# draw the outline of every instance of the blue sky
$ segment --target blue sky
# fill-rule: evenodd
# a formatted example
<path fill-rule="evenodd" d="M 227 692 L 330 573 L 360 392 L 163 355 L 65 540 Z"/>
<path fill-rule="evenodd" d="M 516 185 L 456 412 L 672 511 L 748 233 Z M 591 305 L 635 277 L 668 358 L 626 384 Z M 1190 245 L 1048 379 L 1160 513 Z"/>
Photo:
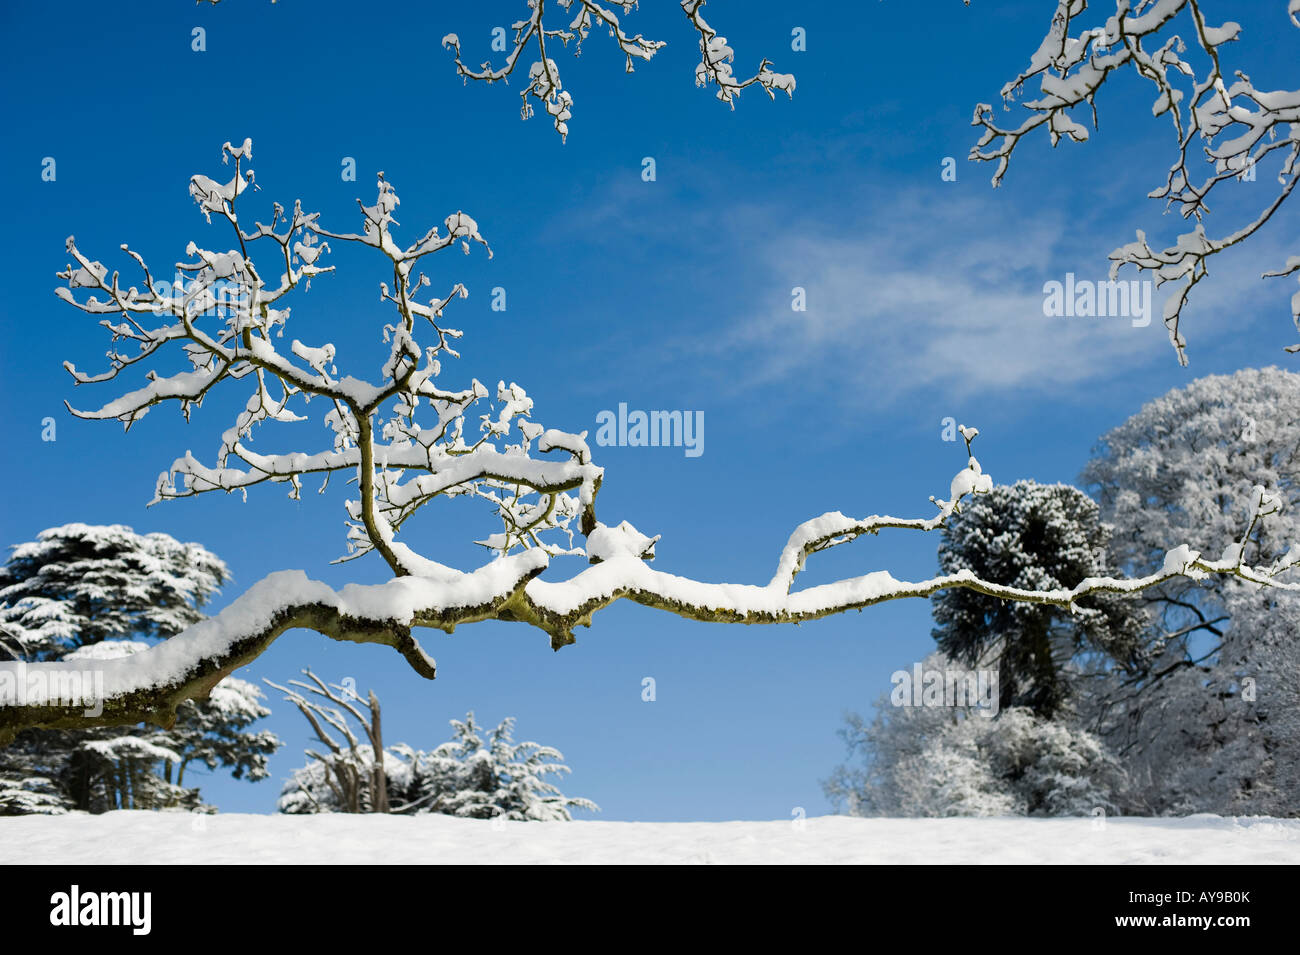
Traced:
<path fill-rule="evenodd" d="M 333 584 L 384 579 L 378 560 L 331 566 L 344 547 L 341 492 L 287 502 L 281 488 L 146 507 L 156 475 L 188 448 L 209 461 L 242 395 L 217 395 L 186 424 L 174 408 L 158 409 L 124 437 L 116 424 L 75 421 L 62 407 L 107 402 L 113 386 L 73 388 L 62 361 L 95 371 L 108 342 L 93 320 L 53 297 L 68 234 L 90 255 L 126 272 L 125 241 L 166 273 L 191 241 L 223 250 L 229 239 L 204 223 L 186 190 L 192 173 L 229 178 L 219 146 L 252 137 L 258 215 L 299 198 L 336 231 L 353 231 L 380 169 L 397 189 L 404 235 L 415 236 L 460 208 L 476 217 L 496 256 L 437 256 L 434 288 L 465 282 L 471 297 L 453 307 L 464 336 L 457 377 L 520 382 L 544 425 L 593 432 L 602 409 L 703 410 L 705 453 L 691 459 L 675 448 L 597 448 L 606 476 L 598 514 L 662 536 L 657 567 L 710 581 L 765 582 L 792 527 L 827 510 L 927 517 L 964 455 L 940 436 L 947 415 L 982 429 L 976 453 L 997 482 L 1075 480 L 1098 436 L 1154 397 L 1199 375 L 1287 362 L 1289 280 L 1258 281 L 1296 248 L 1297 221 L 1286 209 L 1248 247 L 1224 256 L 1187 315 L 1192 367 L 1180 369 L 1158 318 L 1143 329 L 1122 320 L 1044 318 L 1044 281 L 1105 277 L 1106 254 L 1140 229 L 1167 240 L 1180 225 L 1145 196 L 1172 157 L 1170 128 L 1149 116 L 1150 91 L 1121 77 L 1098 103 L 1103 124 L 1086 147 L 1027 140 L 1002 189 L 990 188 L 990 167 L 967 162 L 971 111 L 1023 67 L 1045 31 L 1053 3 L 943 3 L 922 18 L 902 0 L 852 4 L 713 1 L 705 12 L 738 52 L 738 74 L 767 56 L 799 81 L 793 101 L 747 90 L 733 112 L 693 85 L 695 41 L 675 2 L 647 2 L 628 25 L 669 45 L 629 77 L 606 36 L 594 32 L 580 58 L 556 58 L 575 103 L 566 145 L 543 116 L 520 122 L 518 86 L 462 85 L 439 38 L 457 32 L 469 63 L 488 57 L 492 28 L 520 17 L 522 2 L 350 4 L 301 0 L 109 5 L 76 1 L 56 9 L 8 4 L 0 13 L 5 200 L 0 387 L 8 465 L 0 474 L 0 542 L 16 543 L 63 522 L 119 523 L 201 542 L 229 562 L 235 577 L 216 607 L 274 569 L 300 568 Z M 929 605 L 915 600 L 799 627 L 733 627 L 692 623 L 631 605 L 610 608 L 558 655 L 539 631 L 491 622 L 423 637 L 441 675 L 427 684 L 390 651 L 292 632 L 241 675 L 283 681 L 304 666 L 380 694 L 388 739 L 431 748 L 469 708 L 488 724 L 513 714 L 522 737 L 560 747 L 574 771 L 565 789 L 595 799 L 608 819 L 715 820 L 828 812 L 819 782 L 844 755 L 836 731 L 846 710 L 868 710 L 892 673 L 931 651 Z M 373 378 L 382 359 L 379 262 L 347 254 L 295 304 L 290 335 L 340 344 L 340 369 Z M 932 575 L 938 537 L 881 537 L 817 557 L 802 584 L 887 568 L 900 578 Z M 303 762 L 306 724 L 276 698 L 269 725 L 287 741 L 260 785 L 203 776 L 203 795 L 226 811 L 271 811 L 283 777 Z M 1300 41 L 1278 3 L 1230 11 L 1246 28 L 1237 55 L 1260 86 L 1285 86 Z M 430 511 L 409 542 L 436 559 L 470 568 L 485 556 L 468 542 L 495 529 L 487 513 L 461 501 Z M 1264 172 L 1217 207 L 1210 231 L 1229 232 L 1269 194 Z M 318 450 L 328 432 L 316 422 L 287 438 L 263 431 L 263 448 Z M 790 310 L 793 287 L 807 289 L 807 312 Z M 488 308 L 494 286 L 507 290 L 506 312 Z M 941 162 L 956 157 L 958 181 L 941 181 Z M 41 441 L 43 417 L 57 419 L 57 441 Z M 806 29 L 807 51 L 790 50 L 792 28 Z M 356 159 L 357 182 L 342 181 L 343 157 Z M 640 699 L 645 676 L 657 682 L 655 703 Z M 191 50 L 191 29 L 202 26 L 207 50 Z M 656 181 L 641 180 L 643 158 L 655 158 Z M 41 181 L 44 158 L 56 160 L 56 181 Z"/>

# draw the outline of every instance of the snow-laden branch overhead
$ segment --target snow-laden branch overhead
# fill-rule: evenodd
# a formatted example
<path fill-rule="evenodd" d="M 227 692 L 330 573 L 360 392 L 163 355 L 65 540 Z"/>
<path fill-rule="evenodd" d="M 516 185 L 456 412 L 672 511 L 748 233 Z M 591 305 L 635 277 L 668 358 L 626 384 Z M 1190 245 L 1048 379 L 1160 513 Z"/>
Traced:
<path fill-rule="evenodd" d="M 971 123 L 984 131 L 969 158 L 995 163 L 994 186 L 1001 183 L 1020 140 L 1038 128 L 1046 129 L 1053 147 L 1063 138 L 1084 143 L 1090 129 L 1073 115 L 1076 108 L 1086 109 L 1097 126 L 1096 96 L 1111 75 L 1129 68 L 1154 87 L 1153 116 L 1168 116 L 1176 136 L 1175 154 L 1163 184 L 1148 194 L 1196 224 L 1166 249 L 1153 248 L 1141 229 L 1135 240 L 1110 252 L 1112 280 L 1125 264 L 1150 273 L 1156 284 L 1176 283 L 1162 315 L 1181 364 L 1188 364 L 1181 319 L 1192 289 L 1206 277 L 1210 258 L 1258 233 L 1290 196 L 1300 175 L 1300 90 L 1261 89 L 1244 71 L 1229 72 L 1222 61 L 1226 46 L 1240 37 L 1239 23 L 1210 21 L 1205 9 L 1230 10 L 1232 4 L 1212 5 L 1193 0 L 1115 0 L 1115 11 L 1103 23 L 1070 32 L 1087 8 L 1087 0 L 1058 0 L 1049 31 L 1025 69 L 1000 92 L 1007 110 L 1028 81 L 1037 80 L 1041 96 L 1019 104 L 1030 114 L 1018 124 L 999 126 L 992 105 L 978 103 Z M 1227 181 L 1250 180 L 1276 166 L 1276 186 L 1253 219 L 1228 234 L 1213 238 L 1203 227 L 1212 191 Z M 1300 273 L 1300 256 L 1293 256 L 1279 269 L 1262 273 L 1266 278 Z M 1276 12 L 1300 28 L 1300 2 L 1288 0 L 1286 12 L 1277 1 Z M 1294 320 L 1300 330 L 1300 294 L 1290 300 Z M 1172 33 L 1185 13 L 1188 34 Z M 1194 63 L 1185 58 L 1190 43 L 1200 52 Z"/>
<path fill-rule="evenodd" d="M 613 0 L 605 4 L 592 0 L 551 0 L 566 17 L 574 17 L 563 27 L 547 26 L 545 18 L 547 0 L 527 0 L 528 16 L 512 24 L 513 38 L 503 61 L 498 66 L 487 60 L 475 69 L 462 60 L 460 36 L 452 32 L 442 38 L 442 46 L 452 50 L 457 73 L 466 81 L 507 82 L 531 49 L 536 57 L 528 67 L 527 82 L 521 93 L 521 117 L 528 120 L 534 113 L 533 99 L 543 106 L 563 140 L 568 134 L 574 97 L 563 87 L 557 64 L 550 54 L 574 41 L 577 54 L 593 29 L 604 27 L 625 58 L 625 72 L 633 73 L 635 61 L 650 61 L 667 43 L 627 33 L 622 19 L 637 9 L 638 0 Z M 775 99 L 775 90 L 782 90 L 792 97 L 796 84 L 794 75 L 773 72 L 771 63 L 765 57 L 754 74 L 744 80 L 733 75 L 734 51 L 701 14 L 706 0 L 680 0 L 680 6 L 697 34 L 701 60 L 695 71 L 697 87 L 716 86 L 718 99 L 732 106 L 742 90 L 757 84 Z"/>
<path fill-rule="evenodd" d="M 272 574 L 220 613 L 131 658 L 97 663 L 98 707 L 66 701 L 57 692 L 84 671 L 85 662 L 0 664 L 0 736 L 28 726 L 67 727 L 148 721 L 168 726 L 181 700 L 204 696 L 224 677 L 257 657 L 277 636 L 292 628 L 309 628 L 335 639 L 392 646 L 422 675 L 432 679 L 436 668 L 412 634 L 417 627 L 445 630 L 489 619 L 532 624 L 558 649 L 599 611 L 622 598 L 701 622 L 794 623 L 959 586 L 1000 598 L 1068 607 L 1096 593 L 1135 593 L 1177 576 L 1229 574 L 1257 584 L 1300 589 L 1282 576 L 1300 562 L 1300 545 L 1268 566 L 1247 565 L 1239 543 L 1214 560 L 1179 545 L 1156 573 L 1132 579 L 1090 577 L 1069 588 L 1035 591 L 984 580 L 967 571 L 910 583 L 883 570 L 795 591 L 793 583 L 811 555 L 881 530 L 933 531 L 993 483 L 970 450 L 978 430 L 961 426 L 968 456 L 929 518 L 820 516 L 793 529 L 766 584 L 699 582 L 651 568 L 661 541 L 624 522 L 612 526 L 596 520 L 596 499 L 605 473 L 594 462 L 584 434 L 547 429 L 532 418 L 533 402 L 519 385 L 498 383 L 495 402 L 468 425 L 471 409 L 491 395 L 480 382 L 458 390 L 439 383 L 460 332 L 444 325 L 444 310 L 466 290 L 456 283 L 445 299 L 432 294 L 420 260 L 454 245 L 486 244 L 472 218 L 459 211 L 408 245 L 393 234 L 398 196 L 381 175 L 375 206 L 361 206 L 360 233 L 330 232 L 296 202 L 291 213 L 274 204 L 271 224 L 243 225 L 235 207 L 253 182 L 250 142 L 223 146 L 235 175 L 226 185 L 196 175 L 190 189 L 208 222 L 227 225 L 236 248 L 210 252 L 191 241 L 179 268 L 191 277 L 183 289 L 163 288 L 140 256 L 123 247 L 143 276 L 125 288 L 120 275 L 82 253 L 71 238 L 62 299 L 102 319 L 114 343 L 108 371 L 93 377 L 67 366 L 78 384 L 113 382 L 141 359 L 170 348 L 183 352 L 192 370 L 165 377 L 149 370 L 144 383 L 82 417 L 122 420 L 128 427 L 156 404 L 175 403 L 188 418 L 212 387 L 244 388 L 250 395 L 207 466 L 189 451 L 159 477 L 155 501 L 285 482 L 296 499 L 304 476 L 343 473 L 357 491 L 347 503 L 349 557 L 377 551 L 395 576 L 384 584 L 333 589 L 294 570 Z M 288 297 L 330 269 L 321 263 L 331 241 L 371 246 L 393 278 L 379 289 L 397 314 L 381 331 L 391 350 L 373 381 L 352 376 L 332 343 L 279 345 L 290 316 Z M 424 504 L 441 496 L 487 501 L 502 529 L 480 541 L 495 557 L 468 574 L 419 553 L 398 537 Z M 248 445 L 253 429 L 301 422 L 308 397 L 321 398 L 334 446 L 310 451 L 255 453 Z M 1280 498 L 1259 486 L 1242 543 L 1282 504 Z M 584 555 L 592 565 L 566 578 L 542 578 L 556 556 Z"/>

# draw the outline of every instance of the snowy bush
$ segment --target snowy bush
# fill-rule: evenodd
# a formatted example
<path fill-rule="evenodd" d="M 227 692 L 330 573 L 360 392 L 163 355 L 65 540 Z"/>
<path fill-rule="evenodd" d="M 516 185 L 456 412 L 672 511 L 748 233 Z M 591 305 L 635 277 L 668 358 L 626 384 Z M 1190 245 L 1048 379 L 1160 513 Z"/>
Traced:
<path fill-rule="evenodd" d="M 839 767 L 824 786 L 834 805 L 855 815 L 928 817 L 1022 815 L 1045 816 L 1086 815 L 1099 807 L 1113 812 L 1126 783 L 1117 759 L 1090 732 L 1036 716 L 1024 706 L 1003 710 L 993 719 L 979 715 L 970 707 L 892 706 L 887 695 L 878 702 L 876 715 L 870 722 L 852 713 L 841 731 L 853 762 Z M 946 669 L 952 662 L 937 652 L 925 661 L 926 668 Z"/>
<path fill-rule="evenodd" d="M 425 785 L 435 801 L 430 810 L 463 817 L 537 821 L 569 821 L 572 807 L 598 812 L 598 807 L 588 799 L 564 796 L 547 777 L 570 773 L 559 750 L 532 742 L 513 742 L 514 718 L 509 716 L 485 735 L 470 712 L 464 721 L 452 720 L 453 739 L 434 750 L 424 761 L 426 772 L 414 774 L 417 782 L 422 778 L 429 780 Z M 427 795 L 417 790 L 416 801 Z"/>
<path fill-rule="evenodd" d="M 427 753 L 403 744 L 383 746 L 378 701 L 372 692 L 364 703 L 337 684 L 325 684 L 307 670 L 310 683 L 290 681 L 327 702 L 322 702 L 276 684 L 305 715 L 327 752 L 307 751 L 312 761 L 296 771 L 285 784 L 276 808 L 290 814 L 333 812 L 439 813 L 469 818 L 529 821 L 569 821 L 574 807 L 598 812 L 598 807 L 587 799 L 566 796 L 547 778 L 569 773 L 559 750 L 532 742 L 513 742 L 514 718 L 507 718 L 485 734 L 470 712 L 464 721 L 452 720 L 453 738 Z M 382 772 L 377 772 L 377 754 L 382 754 Z"/>

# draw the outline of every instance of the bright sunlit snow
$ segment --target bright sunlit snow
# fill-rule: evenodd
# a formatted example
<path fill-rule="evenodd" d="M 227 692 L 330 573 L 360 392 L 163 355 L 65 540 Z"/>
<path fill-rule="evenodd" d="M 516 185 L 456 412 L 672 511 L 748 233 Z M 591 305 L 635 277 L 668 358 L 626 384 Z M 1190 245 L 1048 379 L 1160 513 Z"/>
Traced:
<path fill-rule="evenodd" d="M 1115 819 L 870 819 L 835 816 L 762 822 L 670 823 L 575 821 L 570 823 L 494 822 L 437 815 L 403 816 L 327 814 L 304 816 L 214 815 L 117 811 L 98 816 L 0 818 L 0 840 L 11 859 L 26 862 L 76 864 L 262 863 L 357 864 L 383 859 L 386 864 L 530 863 L 535 864 L 631 863 L 635 864 L 876 863 L 960 864 L 1019 863 L 1091 864 L 1212 863 L 1293 864 L 1300 859 L 1300 821 L 1257 817 L 1237 819 L 1203 815 L 1174 819 L 1125 818 Z"/>

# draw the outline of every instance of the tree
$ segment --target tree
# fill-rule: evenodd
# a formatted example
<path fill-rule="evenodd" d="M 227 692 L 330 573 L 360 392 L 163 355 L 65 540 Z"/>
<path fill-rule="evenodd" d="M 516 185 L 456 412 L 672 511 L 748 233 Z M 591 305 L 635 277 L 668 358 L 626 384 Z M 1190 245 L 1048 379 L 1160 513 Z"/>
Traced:
<path fill-rule="evenodd" d="M 201 609 L 229 578 L 228 568 L 219 558 L 196 543 L 182 543 L 163 533 L 139 535 L 123 525 L 97 526 L 74 523 L 42 530 L 35 541 L 17 545 L 0 571 L 0 622 L 11 637 L 13 659 L 51 660 L 76 649 L 105 640 L 136 636 L 142 639 L 156 639 L 172 635 L 205 618 Z"/>
<path fill-rule="evenodd" d="M 1227 815 L 1300 816 L 1300 695 L 1295 676 L 1300 672 L 1300 605 L 1291 594 L 1260 593 L 1233 587 L 1226 598 L 1233 617 L 1215 654 L 1190 666 L 1176 667 L 1150 688 L 1117 681 L 1106 686 L 1104 731 L 1119 747 L 1134 784 L 1128 799 L 1130 810 L 1146 814 L 1179 814 L 1209 812 Z"/>
<path fill-rule="evenodd" d="M 9 635 L 8 652 L 32 667 L 56 660 L 86 676 L 100 676 L 117 661 L 123 661 L 204 618 L 202 608 L 229 576 L 225 563 L 198 544 L 180 542 L 164 534 L 137 535 L 128 527 L 71 524 L 42 531 L 37 540 L 16 546 L 0 573 L 0 616 Z M 199 807 L 199 789 L 184 787 L 185 770 L 193 763 L 231 768 L 235 778 L 259 779 L 267 775 L 267 757 L 280 745 L 273 733 L 250 731 L 251 723 L 268 715 L 256 687 L 232 676 L 219 681 L 204 700 L 186 700 L 177 707 L 177 719 L 171 729 L 135 728 L 122 732 L 106 728 L 26 730 L 0 752 L 0 779 L 9 780 L 12 798 L 0 797 L 0 814 L 46 810 L 49 806 L 95 812 L 121 808 Z"/>
<path fill-rule="evenodd" d="M 1019 125 L 997 125 L 991 104 L 977 104 L 971 124 L 984 130 L 969 158 L 997 164 L 992 184 L 1000 185 L 1019 141 L 1039 127 L 1046 130 L 1054 147 L 1064 138 L 1079 143 L 1089 139 L 1089 129 L 1070 114 L 1076 109 L 1089 109 L 1095 127 L 1098 114 L 1096 99 L 1105 83 L 1128 68 L 1155 88 L 1154 117 L 1167 116 L 1173 125 L 1177 146 L 1163 183 L 1148 194 L 1187 219 L 1195 219 L 1195 227 L 1164 249 L 1153 248 L 1139 229 L 1136 240 L 1110 252 L 1112 280 L 1126 264 L 1151 275 L 1158 286 L 1173 281 L 1177 287 L 1164 306 L 1164 321 L 1181 365 L 1188 362 L 1180 321 L 1192 289 L 1207 277 L 1211 257 L 1254 236 L 1290 197 L 1300 175 L 1300 90 L 1261 90 L 1240 68 L 1229 76 L 1224 47 L 1240 38 L 1241 26 L 1233 21 L 1216 26 L 1207 18 L 1205 0 L 1115 0 L 1115 13 L 1071 36 L 1071 28 L 1088 7 L 1087 0 L 1058 0 L 1049 31 L 1025 69 L 1000 91 L 1007 109 L 1030 80 L 1038 79 L 1041 97 L 1021 104 L 1030 114 Z M 1212 195 L 1223 183 L 1255 176 L 1256 166 L 1267 169 L 1275 152 L 1278 188 L 1253 220 L 1217 239 L 1207 235 L 1204 225 Z M 1171 30 L 1185 20 L 1202 63 L 1185 60 L 1187 42 Z M 1300 275 L 1299 254 L 1263 277 Z M 1286 15 L 1300 28 L 1300 2 L 1288 0 Z M 1290 301 L 1294 319 L 1300 330 L 1300 291 Z M 1298 344 L 1286 347 L 1289 352 L 1300 351 Z"/>
<path fill-rule="evenodd" d="M 1257 560 L 1300 540 L 1300 374 L 1271 367 L 1200 378 L 1144 405 L 1138 413 L 1102 437 L 1081 478 L 1098 499 L 1104 519 L 1118 529 L 1110 544 L 1114 560 L 1128 572 L 1139 574 L 1163 561 L 1158 542 L 1195 529 L 1205 549 L 1213 554 L 1241 548 L 1244 560 Z M 1192 588 L 1189 581 L 1168 581 L 1147 594 L 1171 612 L 1196 594 L 1209 603 L 1224 590 L 1221 580 L 1209 579 Z M 1266 521 L 1250 522 L 1257 505 L 1256 485 L 1264 485 L 1280 509 Z"/>
<path fill-rule="evenodd" d="M 523 821 L 569 821 L 572 808 L 599 810 L 590 800 L 565 796 L 546 777 L 570 772 L 558 750 L 531 742 L 513 743 L 514 718 L 506 718 L 485 738 L 471 711 L 465 721 L 451 720 L 454 738 L 426 753 L 404 744 L 384 747 L 379 702 L 372 690 L 364 703 L 346 686 L 325 683 L 309 671 L 303 671 L 311 682 L 289 681 L 293 689 L 269 682 L 299 708 L 328 752 L 306 751 L 312 762 L 295 771 L 285 785 L 278 803 L 279 811 L 292 814 L 329 812 L 436 813 L 483 819 L 496 818 Z"/>
<path fill-rule="evenodd" d="M 857 764 L 842 764 L 823 785 L 834 805 L 854 815 L 920 817 L 1028 815 L 1039 816 L 1088 815 L 1098 808 L 1113 812 L 1125 786 L 1125 775 L 1117 760 L 1094 734 L 1058 721 L 1039 718 L 1024 706 L 1000 711 L 992 718 L 970 707 L 892 706 L 888 694 L 878 701 L 876 715 L 870 723 L 858 714 L 850 714 L 840 734 Z M 922 665 L 933 671 L 947 670 L 955 662 L 935 652 Z"/>
<path fill-rule="evenodd" d="M 935 639 L 940 650 L 955 661 L 970 665 L 989 657 L 999 669 L 1000 707 L 1026 707 L 1038 717 L 1050 719 L 1068 705 L 1071 693 L 1066 667 L 1082 653 L 1100 653 L 1133 667 L 1140 649 L 1140 619 L 1128 601 L 1111 594 L 1092 595 L 1065 609 L 1052 605 L 1011 602 L 973 590 L 950 589 L 934 596 Z M 1069 589 L 1088 579 L 1107 575 L 1109 528 L 1100 522 L 1098 505 L 1083 492 L 1067 485 L 1020 481 L 979 497 L 944 528 L 939 553 L 940 570 L 947 575 L 968 572 L 984 579 L 1026 590 Z"/>
<path fill-rule="evenodd" d="M 287 700 L 295 705 L 311 725 L 317 739 L 328 748 L 326 755 L 309 749 L 306 754 L 316 761 L 308 770 L 297 772 L 281 799 L 281 811 L 321 811 L 322 806 L 330 804 L 335 812 L 390 812 L 388 788 L 387 753 L 383 741 L 381 707 L 372 689 L 367 701 L 361 701 L 354 692 L 341 685 L 327 685 L 308 670 L 303 670 L 311 683 L 290 680 L 290 684 L 335 705 L 329 706 L 268 680 L 268 684 L 285 693 Z M 348 716 L 360 726 L 365 742 L 351 728 Z M 333 728 L 343 739 L 336 739 L 324 726 Z"/>
<path fill-rule="evenodd" d="M 1139 810 L 1158 812 L 1189 811 L 1295 813 L 1298 731 L 1293 716 L 1297 699 L 1292 674 L 1296 673 L 1295 603 L 1274 592 L 1228 586 L 1212 578 L 1197 587 L 1169 580 L 1145 594 L 1144 666 L 1135 672 L 1107 673 L 1090 693 L 1089 718 L 1124 757 L 1138 785 Z M 1082 477 L 1095 488 L 1103 516 L 1117 528 L 1110 544 L 1112 560 L 1134 574 L 1157 562 L 1156 539 L 1198 527 L 1209 550 L 1247 561 L 1300 534 L 1300 375 L 1271 367 L 1203 378 L 1154 400 L 1103 438 Z M 1259 480 L 1266 481 L 1280 511 L 1265 522 L 1251 521 L 1260 504 Z"/>
<path fill-rule="evenodd" d="M 272 573 L 222 612 L 109 673 L 103 712 L 93 716 L 54 701 L 51 695 L 0 693 L 0 739 L 28 726 L 71 727 L 148 721 L 170 727 L 182 701 L 206 692 L 291 627 L 308 627 L 335 639 L 392 646 L 422 675 L 433 679 L 437 669 L 411 632 L 418 626 L 445 630 L 490 619 L 529 624 L 547 633 L 555 649 L 575 642 L 572 629 L 620 598 L 701 621 L 768 624 L 805 621 L 902 597 L 925 597 L 949 588 L 973 589 L 994 597 L 1066 607 L 1097 593 L 1134 593 L 1186 573 L 1223 573 L 1300 590 L 1281 576 L 1300 562 L 1300 549 L 1267 567 L 1206 559 L 1185 543 L 1173 549 L 1159 570 L 1141 579 L 1089 578 L 1072 587 L 1032 590 L 981 579 L 967 569 L 913 584 L 879 572 L 793 592 L 795 578 L 811 554 L 884 529 L 936 530 L 972 495 L 991 491 L 992 481 L 971 455 L 930 518 L 848 517 L 836 511 L 806 522 L 792 532 L 770 581 L 761 586 L 697 582 L 649 568 L 659 541 L 625 522 L 611 526 L 596 520 L 596 497 L 604 477 L 582 435 L 545 428 L 532 417 L 533 402 L 518 384 L 497 383 L 495 406 L 479 416 L 478 433 L 465 425 L 471 409 L 493 393 L 477 381 L 457 391 L 441 385 L 442 365 L 462 333 L 444 324 L 445 309 L 468 292 L 462 284 L 422 302 L 431 281 L 421 269 L 427 257 L 452 247 L 488 246 L 473 218 L 459 211 L 405 246 L 393 235 L 398 196 L 381 174 L 375 205 L 361 205 L 361 233 L 331 232 L 296 201 L 291 212 L 275 203 L 270 223 L 242 224 L 235 206 L 253 184 L 250 142 L 223 145 L 223 159 L 235 161 L 234 177 L 225 184 L 198 174 L 189 187 L 204 216 L 229 225 L 236 247 L 220 253 L 189 243 L 180 289 L 158 281 L 139 253 L 123 248 L 141 272 L 140 284 L 123 287 L 121 274 L 86 256 L 70 237 L 60 299 L 103 320 L 115 342 L 108 371 L 94 376 L 67 365 L 77 384 L 105 383 L 177 345 L 190 369 L 165 376 L 151 369 L 144 385 L 78 417 L 132 424 L 158 404 L 174 401 L 187 417 L 215 387 L 243 380 L 252 393 L 208 466 L 188 452 L 158 477 L 155 502 L 283 482 L 298 499 L 304 478 L 351 475 L 357 496 L 347 502 L 349 559 L 377 552 L 394 576 L 388 583 L 336 591 L 297 572 Z M 378 288 L 397 315 L 381 332 L 389 348 L 377 384 L 338 371 L 335 346 L 292 339 L 287 354 L 276 345 L 289 319 L 288 298 L 333 269 L 323 264 L 331 245 L 374 249 L 392 273 Z M 498 556 L 476 571 L 464 573 L 420 554 L 397 536 L 427 503 L 452 496 L 485 501 L 502 528 L 480 542 Z M 313 452 L 258 453 L 248 439 L 259 425 L 297 423 L 309 397 L 326 406 L 324 422 L 334 433 L 333 447 Z M 560 581 L 540 579 L 553 557 L 582 554 L 595 566 Z M 68 672 L 64 664 L 42 663 L 46 679 Z M 13 664 L 0 664 L 0 691 L 12 676 Z M 428 327 L 434 344 L 421 346 L 415 335 Z"/>

